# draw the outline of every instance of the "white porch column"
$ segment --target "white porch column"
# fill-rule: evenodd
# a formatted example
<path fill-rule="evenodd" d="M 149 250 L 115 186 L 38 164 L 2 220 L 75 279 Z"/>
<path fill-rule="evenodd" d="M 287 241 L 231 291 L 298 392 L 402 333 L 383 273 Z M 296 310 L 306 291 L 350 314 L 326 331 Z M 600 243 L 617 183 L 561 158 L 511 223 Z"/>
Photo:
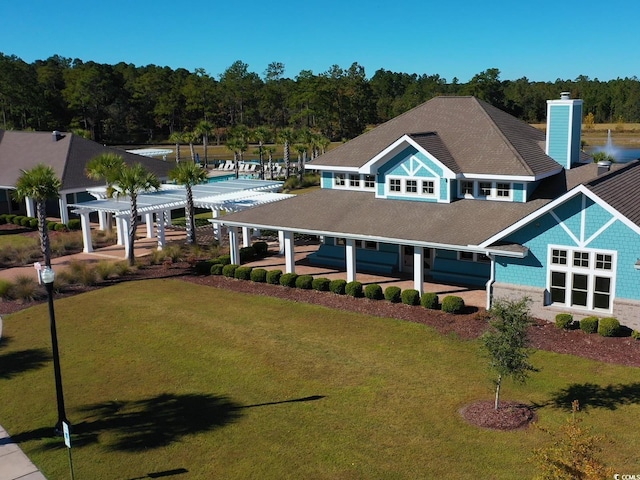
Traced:
<path fill-rule="evenodd" d="M 83 253 L 91 253 L 93 250 L 91 233 L 90 222 L 90 217 L 89 219 L 90 212 L 80 212 L 83 243 Z"/>
<path fill-rule="evenodd" d="M 414 283 L 414 289 L 418 291 L 421 297 L 424 292 L 424 251 L 423 247 L 419 247 L 415 246 L 413 256 Z"/>
<path fill-rule="evenodd" d="M 250 228 L 248 227 L 242 227 L 242 243 L 243 247 L 249 247 L 251 243 Z"/>
<path fill-rule="evenodd" d="M 282 231 L 278 231 L 279 247 L 279 254 L 284 254 L 285 252 L 285 248 L 284 244 L 285 240 L 284 232 Z"/>
<path fill-rule="evenodd" d="M 35 211 L 35 204 L 32 198 L 30 197 L 26 197 L 25 200 L 26 212 L 26 216 L 34 218 L 38 217 Z"/>
<path fill-rule="evenodd" d="M 103 211 L 98 211 L 99 227 L 100 230 L 103 231 L 107 229 L 107 213 Z"/>
<path fill-rule="evenodd" d="M 145 220 L 147 233 L 146 234 L 146 238 L 154 238 L 154 230 L 153 213 L 146 213 L 145 216 Z"/>
<path fill-rule="evenodd" d="M 486 304 L 486 309 L 489 310 L 492 304 L 492 287 L 495 280 L 496 262 L 495 255 L 491 254 L 487 255 L 490 260 L 490 278 L 486 284 L 486 297 L 487 295 Z"/>
<path fill-rule="evenodd" d="M 351 282 L 356 280 L 356 260 L 355 239 L 346 239 L 345 253 L 347 274 L 347 282 Z"/>
<path fill-rule="evenodd" d="M 59 198 L 59 204 L 61 223 L 67 224 L 69 220 L 69 218 L 67 206 L 66 195 L 62 194 Z"/>
<path fill-rule="evenodd" d="M 239 243 L 238 240 L 238 227 L 229 226 L 228 228 L 229 236 L 230 250 L 231 264 L 240 265 Z"/>
<path fill-rule="evenodd" d="M 165 239 L 164 216 L 164 212 L 156 212 L 155 217 L 156 215 L 157 237 L 158 241 L 157 246 L 157 250 L 162 250 L 165 245 Z"/>
<path fill-rule="evenodd" d="M 120 222 L 121 228 L 123 235 L 123 241 L 125 252 L 124 259 L 128 258 L 129 253 L 131 246 L 129 236 L 130 220 L 128 216 L 126 217 L 120 217 Z"/>
<path fill-rule="evenodd" d="M 295 263 L 294 240 L 294 233 L 290 231 L 283 232 L 284 242 L 285 264 L 285 273 L 295 273 Z"/>

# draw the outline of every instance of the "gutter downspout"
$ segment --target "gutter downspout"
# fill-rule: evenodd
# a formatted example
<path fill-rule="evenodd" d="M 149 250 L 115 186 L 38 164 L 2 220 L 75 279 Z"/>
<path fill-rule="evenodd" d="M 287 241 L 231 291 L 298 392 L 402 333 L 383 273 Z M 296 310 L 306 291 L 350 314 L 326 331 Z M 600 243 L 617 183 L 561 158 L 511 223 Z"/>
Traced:
<path fill-rule="evenodd" d="M 496 262 L 494 254 L 487 254 L 487 257 L 491 260 L 490 273 L 490 277 L 486 284 L 486 292 L 487 296 L 486 305 L 487 310 L 491 309 L 492 297 L 492 287 L 495 282 L 495 268 Z"/>

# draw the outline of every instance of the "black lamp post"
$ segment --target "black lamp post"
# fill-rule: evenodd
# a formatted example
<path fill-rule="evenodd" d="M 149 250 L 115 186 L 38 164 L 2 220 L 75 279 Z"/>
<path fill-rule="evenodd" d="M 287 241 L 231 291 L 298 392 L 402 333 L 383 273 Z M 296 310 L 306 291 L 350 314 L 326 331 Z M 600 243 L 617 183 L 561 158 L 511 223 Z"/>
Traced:
<path fill-rule="evenodd" d="M 48 294 L 48 300 L 52 346 L 56 392 L 58 415 L 58 419 L 55 428 L 55 434 L 61 436 L 63 433 L 63 422 L 68 423 L 66 416 L 64 402 L 59 356 L 56 327 L 53 297 L 53 285 L 55 274 L 51 267 L 47 266 L 41 270 L 40 274 Z"/>

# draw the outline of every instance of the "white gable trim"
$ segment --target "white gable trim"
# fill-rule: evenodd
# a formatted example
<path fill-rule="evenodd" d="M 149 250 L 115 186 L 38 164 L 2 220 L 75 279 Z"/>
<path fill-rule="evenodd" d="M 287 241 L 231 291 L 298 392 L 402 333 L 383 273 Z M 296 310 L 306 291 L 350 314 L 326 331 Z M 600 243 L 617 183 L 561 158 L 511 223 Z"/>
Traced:
<path fill-rule="evenodd" d="M 412 139 L 411 137 L 405 134 L 375 156 L 359 169 L 360 173 L 369 174 L 373 174 L 377 172 L 379 164 L 390 159 L 393 156 L 399 153 L 408 146 L 412 146 L 413 147 L 439 166 L 443 172 L 443 178 L 448 178 L 452 179 L 456 178 L 456 174 L 447 167 L 435 157 Z"/>
<path fill-rule="evenodd" d="M 349 167 L 334 165 L 316 165 L 310 162 L 311 163 L 305 163 L 304 168 L 305 170 L 309 170 L 311 171 L 315 170 L 320 171 L 328 171 L 340 173 L 340 172 L 355 173 L 359 173 L 360 169 L 357 167 Z"/>
<path fill-rule="evenodd" d="M 606 222 L 605 226 L 610 226 L 617 219 L 640 236 L 640 227 L 623 215 L 610 205 L 594 193 L 584 185 L 579 185 L 555 200 L 547 204 L 538 210 L 528 215 L 504 230 L 486 240 L 479 245 L 481 247 L 486 247 L 500 240 L 523 227 L 579 194 L 582 194 L 590 199 L 611 214 L 613 218 Z M 598 235 L 603 232 L 599 230 L 585 242 L 585 245 L 589 243 Z M 604 230 L 604 225 L 600 230 Z"/>

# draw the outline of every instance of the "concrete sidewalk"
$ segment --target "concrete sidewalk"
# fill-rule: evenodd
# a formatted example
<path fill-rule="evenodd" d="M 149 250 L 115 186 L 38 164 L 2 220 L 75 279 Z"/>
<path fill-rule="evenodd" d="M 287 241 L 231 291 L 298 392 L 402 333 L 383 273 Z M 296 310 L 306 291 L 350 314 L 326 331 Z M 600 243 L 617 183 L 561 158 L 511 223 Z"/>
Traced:
<path fill-rule="evenodd" d="M 0 427 L 0 480 L 46 480 L 46 478 L 28 458 L 2 427 Z"/>

